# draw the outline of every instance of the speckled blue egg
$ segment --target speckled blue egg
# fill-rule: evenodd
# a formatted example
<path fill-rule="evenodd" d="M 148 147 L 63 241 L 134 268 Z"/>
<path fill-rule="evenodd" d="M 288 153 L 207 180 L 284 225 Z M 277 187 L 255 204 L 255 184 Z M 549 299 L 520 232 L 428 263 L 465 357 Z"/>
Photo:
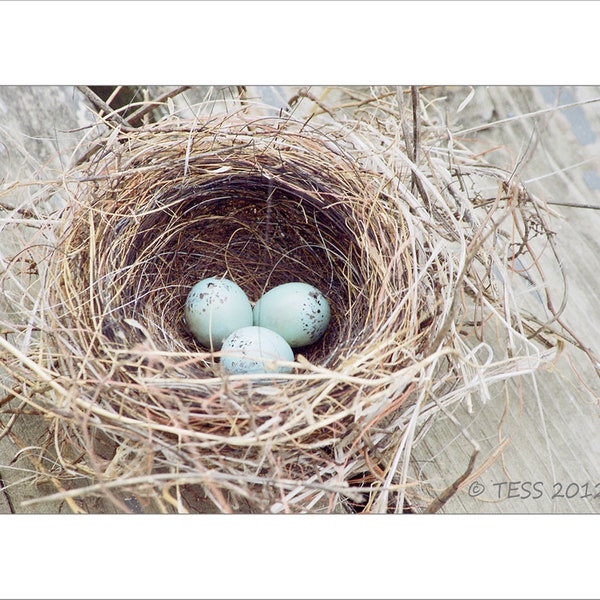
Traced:
<path fill-rule="evenodd" d="M 244 291 L 230 279 L 211 277 L 202 280 L 192 287 L 187 297 L 185 305 L 185 318 L 190 330 L 202 345 L 210 349 L 220 349 L 224 339 L 234 331 L 242 327 L 252 326 L 253 322 L 252 307 Z"/>
<path fill-rule="evenodd" d="M 291 367 L 283 365 L 277 365 L 274 361 L 294 361 L 294 355 L 290 346 L 281 336 L 272 330 L 256 326 L 241 328 L 233 332 L 224 340 L 220 362 L 226 372 L 233 374 L 264 373 L 287 373 L 291 371 Z"/>
<path fill-rule="evenodd" d="M 329 303 L 323 294 L 314 286 L 300 282 L 291 282 L 274 287 L 265 293 L 258 301 L 254 307 L 253 312 L 254 325 L 268 328 L 280 334 L 292 348 L 302 347 L 313 343 L 322 337 L 329 323 L 331 315 Z"/>

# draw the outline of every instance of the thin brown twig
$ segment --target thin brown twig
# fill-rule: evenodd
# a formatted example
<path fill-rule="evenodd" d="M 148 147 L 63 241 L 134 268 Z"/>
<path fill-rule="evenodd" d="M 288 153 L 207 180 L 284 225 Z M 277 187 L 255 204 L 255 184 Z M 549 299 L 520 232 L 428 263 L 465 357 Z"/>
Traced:
<path fill-rule="evenodd" d="M 463 474 L 459 477 L 430 503 L 424 511 L 424 514 L 432 514 L 438 512 L 457 492 L 464 481 L 470 476 L 474 469 L 476 459 L 479 453 L 479 449 L 475 449 L 472 453 L 467 467 Z"/>
<path fill-rule="evenodd" d="M 153 100 L 146 103 L 127 117 L 127 122 L 131 125 L 124 125 L 122 129 L 125 132 L 131 132 L 139 123 L 141 124 L 143 118 L 158 106 L 166 101 L 167 99 L 172 98 L 190 88 L 192 86 L 180 86 L 165 93 Z M 75 163 L 76 167 L 85 163 L 105 145 L 105 141 L 103 140 L 92 145 Z"/>
<path fill-rule="evenodd" d="M 411 100 L 413 124 L 413 153 L 412 160 L 415 165 L 418 165 L 419 159 L 420 135 L 419 97 L 419 90 L 418 86 L 411 86 Z M 413 182 L 416 183 L 416 178 L 413 173 Z"/>
<path fill-rule="evenodd" d="M 107 104 L 94 92 L 87 86 L 75 86 L 95 107 L 106 113 L 106 118 L 114 121 L 118 124 L 125 127 L 131 127 L 131 123 L 124 118 Z"/>
<path fill-rule="evenodd" d="M 182 85 L 166 92 L 154 99 L 146 103 L 128 116 L 127 120 L 134 128 L 139 123 L 141 123 L 142 118 L 167 100 L 176 96 L 191 88 L 189 85 Z"/>
<path fill-rule="evenodd" d="M 333 117 L 332 110 L 326 106 L 313 94 L 306 88 L 302 88 L 294 95 L 288 100 L 288 104 L 291 108 L 297 103 L 300 98 L 306 98 L 310 100 L 320 108 L 324 112 Z"/>

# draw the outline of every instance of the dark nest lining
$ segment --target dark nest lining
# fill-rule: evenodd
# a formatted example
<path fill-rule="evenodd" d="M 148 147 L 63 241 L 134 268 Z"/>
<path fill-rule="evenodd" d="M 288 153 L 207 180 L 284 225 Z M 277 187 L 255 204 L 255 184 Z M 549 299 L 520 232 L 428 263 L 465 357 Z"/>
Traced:
<path fill-rule="evenodd" d="M 235 174 L 220 181 L 209 181 L 175 193 L 178 197 L 169 209 L 148 215 L 142 220 L 123 263 L 138 272 L 125 293 L 132 299 L 132 316 L 153 324 L 162 335 L 161 344 L 172 345 L 174 340 L 184 340 L 191 351 L 204 350 L 189 333 L 183 318 L 183 306 L 190 287 L 204 277 L 225 276 L 239 284 L 254 303 L 267 289 L 291 281 L 305 281 L 323 291 L 334 308 L 332 321 L 323 340 L 301 351 L 310 360 L 325 366 L 337 357 L 340 348 L 351 346 L 360 331 L 360 315 L 365 313 L 368 299 L 362 291 L 366 284 L 352 268 L 346 257 L 362 252 L 345 222 L 339 220 L 340 214 L 326 209 L 331 206 L 330 194 L 303 197 L 287 189 L 285 184 L 273 184 L 260 175 Z M 352 311 L 356 316 L 354 325 L 346 317 Z M 168 235 L 160 236 L 157 244 L 156 231 L 168 231 Z M 346 279 L 349 275 L 352 288 L 350 297 Z M 168 205 L 173 201 L 167 197 L 162 201 Z"/>
<path fill-rule="evenodd" d="M 371 175 L 359 172 L 348 158 L 308 139 L 310 155 L 303 147 L 297 163 L 298 148 L 281 149 L 272 138 L 274 130 L 250 132 L 254 141 L 261 134 L 266 137 L 266 148 L 259 152 L 254 144 L 236 143 L 238 135 L 223 135 L 226 141 L 233 137 L 234 146 L 204 153 L 201 143 L 184 156 L 189 134 L 179 132 L 172 148 L 149 158 L 145 152 L 130 161 L 124 174 L 109 175 L 105 182 L 84 188 L 59 249 L 61 256 L 58 289 L 79 271 L 82 278 L 65 295 L 71 301 L 74 294 L 80 296 L 81 316 L 95 318 L 94 328 L 119 345 L 132 329 L 123 325 L 126 319 L 139 319 L 160 349 L 186 349 L 200 352 L 204 350 L 190 334 L 183 318 L 183 304 L 191 286 L 204 277 L 225 276 L 239 284 L 254 303 L 267 289 L 289 281 L 306 281 L 321 290 L 332 304 L 332 321 L 323 339 L 301 352 L 307 359 L 322 366 L 333 365 L 371 340 L 374 313 L 390 314 L 386 301 L 401 302 L 409 285 L 410 259 L 408 252 L 397 253 L 406 235 L 401 221 L 387 222 L 389 214 L 377 215 L 384 205 Z M 405 334 L 405 311 L 396 312 L 396 328 Z M 85 267 L 98 260 L 95 278 Z M 372 305 L 375 291 L 385 304 Z M 380 291 L 392 287 L 388 299 Z M 153 158 L 159 164 L 147 169 Z M 388 281 L 376 280 L 381 272 Z M 94 307 L 86 300 L 91 293 Z M 63 256 L 71 263 L 66 268 Z"/>

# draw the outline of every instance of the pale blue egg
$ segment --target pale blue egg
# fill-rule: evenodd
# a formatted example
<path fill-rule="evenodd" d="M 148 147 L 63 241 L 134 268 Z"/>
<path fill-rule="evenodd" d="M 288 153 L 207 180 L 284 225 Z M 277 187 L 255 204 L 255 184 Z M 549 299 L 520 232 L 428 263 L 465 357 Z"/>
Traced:
<path fill-rule="evenodd" d="M 200 281 L 191 288 L 185 303 L 185 315 L 187 323 L 192 333 L 201 344 L 210 349 L 220 349 L 224 339 L 234 331 L 242 327 L 251 326 L 253 322 L 252 307 L 244 291 L 230 279 L 211 277 Z"/>
<path fill-rule="evenodd" d="M 323 294 L 314 286 L 300 282 L 291 282 L 274 287 L 265 293 L 255 305 L 253 311 L 254 325 L 266 327 L 280 334 L 289 344 L 293 348 L 305 346 L 313 343 L 322 337 L 330 321 L 331 313 L 329 303 Z"/>
<path fill-rule="evenodd" d="M 251 326 L 241 328 L 233 332 L 224 340 L 222 348 L 221 364 L 228 373 L 233 374 L 262 373 L 289 373 L 292 369 L 288 366 L 276 364 L 272 361 L 294 361 L 294 355 L 290 346 L 280 335 L 273 331 L 262 327 Z"/>

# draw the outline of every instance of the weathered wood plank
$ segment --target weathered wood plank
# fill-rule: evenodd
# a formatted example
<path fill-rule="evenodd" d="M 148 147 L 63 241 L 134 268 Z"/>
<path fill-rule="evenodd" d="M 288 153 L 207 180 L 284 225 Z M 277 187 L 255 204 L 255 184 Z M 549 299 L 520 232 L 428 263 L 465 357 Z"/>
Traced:
<path fill-rule="evenodd" d="M 86 110 L 78 92 L 71 87 L 47 86 L 0 86 L 0 184 L 6 184 L 7 189 L 2 195 L 2 216 L 6 216 L 7 207 L 19 206 L 35 192 L 35 186 L 9 187 L 13 182 L 24 183 L 60 177 L 64 169 L 82 136 L 80 128 L 90 122 L 90 115 Z M 4 435 L 0 441 L 0 473 L 5 489 L 0 496 L 0 512 L 33 513 L 53 513 L 66 510 L 56 503 L 44 503 L 29 507 L 22 506 L 22 502 L 55 491 L 53 487 L 37 480 L 33 475 L 33 467 L 25 456 L 15 457 L 20 449 L 8 435 Z M 12 432 L 26 445 L 34 447 L 43 439 L 46 427 L 41 418 L 16 419 Z M 32 228 L 23 228 L 19 235 L 0 226 L 0 259 L 8 258 L 21 248 L 25 236 L 31 235 Z M 10 303 L 6 305 L 4 294 L 0 298 L 0 311 L 12 310 Z M 10 419 L 6 414 L 1 414 L 0 434 Z M 19 402 L 13 399 L 12 407 L 17 409 Z M 8 282 L 3 282 L 3 292 L 7 291 Z"/>
<path fill-rule="evenodd" d="M 445 506 L 442 511 L 460 513 L 545 513 L 556 512 L 579 513 L 600 512 L 600 413 L 597 402 L 600 397 L 600 382 L 583 353 L 570 349 L 557 362 L 553 369 L 537 376 L 537 386 L 530 380 L 511 384 L 506 391 L 497 388 L 496 396 L 485 404 L 477 403 L 471 415 L 463 405 L 456 408 L 455 416 L 483 448 L 477 460 L 478 466 L 506 439 L 509 443 L 490 469 L 470 480 Z M 502 166 L 518 165 L 517 174 L 538 197 L 552 203 L 590 205 L 599 209 L 554 206 L 566 219 L 556 223 L 555 241 L 567 279 L 568 302 L 564 314 L 565 322 L 600 356 L 600 257 L 598 237 L 600 230 L 600 139 L 600 103 L 591 103 L 580 107 L 543 113 L 538 116 L 506 122 L 482 131 L 465 133 L 481 151 L 498 146 L 487 158 Z M 472 448 L 449 419 L 442 418 L 429 432 L 425 441 L 414 453 L 420 476 L 426 478 L 439 493 L 465 470 Z M 472 103 L 458 115 L 463 129 L 548 108 L 559 90 L 547 88 L 480 87 L 476 89 Z M 575 102 L 600 97 L 600 88 L 585 87 L 563 90 L 562 102 Z M 558 308 L 563 286 L 558 267 L 553 265 L 545 273 L 555 294 Z M 469 91 L 463 88 L 451 90 L 450 105 L 456 107 Z"/>

